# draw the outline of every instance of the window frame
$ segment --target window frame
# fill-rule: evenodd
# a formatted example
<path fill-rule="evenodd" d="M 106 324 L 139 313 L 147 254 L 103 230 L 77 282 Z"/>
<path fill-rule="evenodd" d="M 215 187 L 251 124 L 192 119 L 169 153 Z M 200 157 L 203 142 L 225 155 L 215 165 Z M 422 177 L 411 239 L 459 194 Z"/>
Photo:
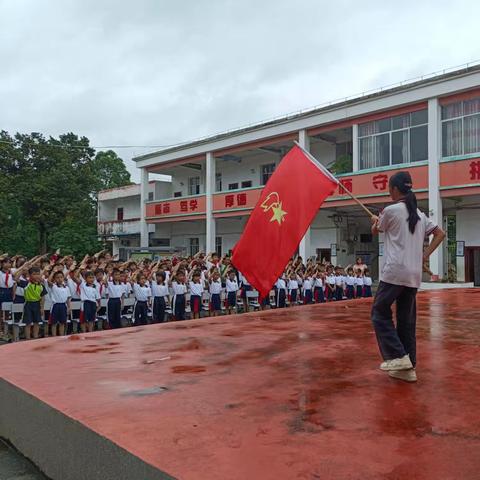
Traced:
<path fill-rule="evenodd" d="M 189 237 L 189 246 L 188 244 L 189 251 L 189 255 L 193 257 L 196 254 L 200 251 L 200 248 L 199 237 Z M 196 248 L 196 252 L 192 250 Z M 196 246 L 195 244 L 196 242 Z"/>
<path fill-rule="evenodd" d="M 220 236 L 216 236 L 215 239 L 215 251 L 221 259 L 222 256 L 223 246 L 223 244 L 222 237 Z"/>
<path fill-rule="evenodd" d="M 467 114 L 465 114 L 465 102 L 478 99 L 480 100 L 480 97 L 475 97 L 467 99 L 454 102 L 451 102 L 441 106 L 440 118 L 441 122 L 440 128 L 441 136 L 441 158 L 451 158 L 459 156 L 472 155 L 477 155 L 480 153 L 480 149 L 476 152 L 465 153 L 465 118 L 469 117 L 480 116 L 480 111 L 475 112 Z M 451 155 L 444 155 L 443 148 L 443 126 L 448 122 L 454 122 L 458 120 L 460 120 L 461 128 L 461 132 L 460 136 L 461 140 L 461 149 L 460 153 Z M 460 104 L 461 108 L 461 114 L 447 118 L 443 118 L 443 109 L 447 107 L 456 104 Z"/>
<path fill-rule="evenodd" d="M 198 195 L 201 193 L 201 187 L 200 189 L 201 181 L 201 177 L 199 176 L 188 177 L 188 194 L 189 196 Z"/>
<path fill-rule="evenodd" d="M 116 220 L 119 221 L 124 221 L 124 207 L 117 207 L 116 212 Z"/>
<path fill-rule="evenodd" d="M 399 115 L 395 115 L 377 120 L 373 120 L 369 122 L 360 123 L 358 133 L 358 151 L 359 171 L 373 169 L 392 167 L 398 167 L 402 165 L 415 164 L 428 160 L 428 110 L 427 115 L 426 123 L 417 123 L 413 125 L 411 115 L 418 112 L 427 110 L 421 109 Z M 411 130 L 417 128 L 427 126 L 427 158 L 420 160 L 411 161 L 411 151 L 412 147 L 411 138 Z M 407 131 L 407 161 L 402 163 L 393 163 L 393 143 L 392 139 L 395 132 Z M 389 156 L 388 163 L 384 165 L 379 165 L 376 156 L 376 137 L 384 136 L 388 134 L 389 148 Z M 369 138 L 372 143 L 371 147 L 373 152 L 373 166 L 365 167 L 362 165 L 362 161 L 361 152 L 362 154 L 361 144 L 362 140 L 364 141 Z M 408 125 L 399 127 L 393 128 L 393 119 L 401 116 L 408 116 Z M 377 122 L 385 121 L 390 120 L 390 129 L 381 131 L 375 128 Z M 360 134 L 362 125 L 373 125 L 373 133 Z"/>
<path fill-rule="evenodd" d="M 260 168 L 260 184 L 261 186 L 265 186 L 268 182 L 268 181 L 271 177 L 275 171 L 276 167 L 277 166 L 275 162 L 271 162 L 267 164 L 262 164 Z M 272 171 L 270 173 L 266 173 L 268 174 L 268 178 L 265 182 L 264 180 L 264 175 L 266 174 L 263 169 L 267 167 L 273 167 Z"/>

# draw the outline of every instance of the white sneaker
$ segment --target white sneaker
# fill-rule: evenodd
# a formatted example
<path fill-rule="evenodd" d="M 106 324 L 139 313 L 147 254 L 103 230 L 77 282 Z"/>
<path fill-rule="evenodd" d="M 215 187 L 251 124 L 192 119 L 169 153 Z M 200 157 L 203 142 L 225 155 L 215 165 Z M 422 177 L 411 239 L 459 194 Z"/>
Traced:
<path fill-rule="evenodd" d="M 410 360 L 409 355 L 405 355 L 404 357 L 384 361 L 380 366 L 381 371 L 393 371 L 406 370 L 413 369 L 413 366 Z"/>
<path fill-rule="evenodd" d="M 417 380 L 416 370 L 413 368 L 408 370 L 394 371 L 389 371 L 388 374 L 391 378 L 402 380 L 406 382 L 416 382 Z"/>

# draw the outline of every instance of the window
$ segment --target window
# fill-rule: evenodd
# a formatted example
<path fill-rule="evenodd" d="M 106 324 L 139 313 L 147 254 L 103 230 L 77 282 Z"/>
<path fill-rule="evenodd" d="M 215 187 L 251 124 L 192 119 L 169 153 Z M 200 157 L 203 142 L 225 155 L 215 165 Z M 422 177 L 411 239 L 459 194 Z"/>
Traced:
<path fill-rule="evenodd" d="M 123 221 L 124 217 L 124 210 L 121 206 L 120 208 L 117 208 L 117 221 Z"/>
<path fill-rule="evenodd" d="M 215 251 L 219 256 L 220 258 L 222 255 L 222 237 L 216 237 L 215 240 Z"/>
<path fill-rule="evenodd" d="M 175 198 L 182 197 L 182 192 L 180 191 L 177 191 L 176 193 L 175 191 L 173 195 Z"/>
<path fill-rule="evenodd" d="M 358 127 L 359 145 L 360 169 L 364 169 L 422 161 L 428 159 L 428 114 L 426 109 L 362 124 Z"/>
<path fill-rule="evenodd" d="M 480 98 L 477 98 L 449 104 L 442 106 L 442 156 L 445 157 L 476 153 L 480 152 Z"/>
<path fill-rule="evenodd" d="M 251 188 L 252 186 L 252 181 L 248 180 L 250 181 L 242 181 L 241 184 L 241 188 Z"/>
<path fill-rule="evenodd" d="M 149 243 L 151 247 L 169 247 L 170 245 L 170 239 L 168 238 L 151 238 Z"/>
<path fill-rule="evenodd" d="M 220 173 L 216 173 L 215 178 L 216 185 L 215 188 L 217 192 L 223 191 L 222 190 L 222 174 Z"/>
<path fill-rule="evenodd" d="M 153 192 L 149 192 L 148 195 L 148 201 L 150 201 L 154 200 L 154 194 Z"/>
<path fill-rule="evenodd" d="M 200 194 L 200 177 L 198 176 L 196 177 L 190 177 L 189 179 L 188 190 L 188 194 L 191 195 L 196 195 Z"/>
<path fill-rule="evenodd" d="M 236 183 L 230 183 L 228 186 L 228 190 L 235 190 L 239 188 L 239 186 L 238 182 Z"/>
<path fill-rule="evenodd" d="M 262 165 L 261 170 L 261 185 L 266 185 L 269 179 L 273 173 L 275 169 L 275 163 L 271 163 L 271 164 Z"/>
<path fill-rule="evenodd" d="M 199 238 L 190 238 L 189 241 L 189 252 L 190 256 L 193 256 L 199 252 Z"/>

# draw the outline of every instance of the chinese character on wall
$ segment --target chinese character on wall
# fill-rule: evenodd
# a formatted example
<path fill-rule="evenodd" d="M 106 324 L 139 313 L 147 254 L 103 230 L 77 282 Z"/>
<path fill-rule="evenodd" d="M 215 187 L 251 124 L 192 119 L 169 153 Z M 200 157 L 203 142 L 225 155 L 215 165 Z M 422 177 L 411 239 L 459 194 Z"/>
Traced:
<path fill-rule="evenodd" d="M 386 190 L 388 182 L 388 176 L 385 174 L 378 174 L 373 177 L 372 180 L 373 187 L 377 190 Z"/>
<path fill-rule="evenodd" d="M 340 195 L 344 195 L 345 193 L 345 189 L 349 191 L 350 192 L 352 192 L 353 188 L 353 182 L 351 178 L 341 178 L 339 182 L 342 186 L 339 185 L 339 193 Z"/>
<path fill-rule="evenodd" d="M 234 195 L 226 195 L 225 198 L 225 207 L 228 208 L 233 207 L 234 205 Z"/>
<path fill-rule="evenodd" d="M 473 180 L 480 180 L 480 161 L 476 160 L 478 161 L 472 161 L 469 166 L 470 166 L 470 179 Z"/>

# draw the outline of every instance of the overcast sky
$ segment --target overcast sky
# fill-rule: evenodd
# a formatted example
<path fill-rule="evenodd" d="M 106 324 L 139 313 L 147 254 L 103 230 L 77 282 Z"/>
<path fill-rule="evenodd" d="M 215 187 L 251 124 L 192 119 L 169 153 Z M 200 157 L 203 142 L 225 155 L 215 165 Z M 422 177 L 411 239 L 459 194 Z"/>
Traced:
<path fill-rule="evenodd" d="M 480 59 L 480 43 L 477 36 L 480 2 L 472 0 L 385 1 L 261 0 L 134 0 L 0 0 L 0 128 L 12 133 L 36 131 L 55 136 L 68 130 L 88 137 L 93 145 L 164 145 L 192 139 L 265 119 L 430 72 Z M 139 177 L 131 157 L 149 149 L 118 150 L 136 181 Z"/>

